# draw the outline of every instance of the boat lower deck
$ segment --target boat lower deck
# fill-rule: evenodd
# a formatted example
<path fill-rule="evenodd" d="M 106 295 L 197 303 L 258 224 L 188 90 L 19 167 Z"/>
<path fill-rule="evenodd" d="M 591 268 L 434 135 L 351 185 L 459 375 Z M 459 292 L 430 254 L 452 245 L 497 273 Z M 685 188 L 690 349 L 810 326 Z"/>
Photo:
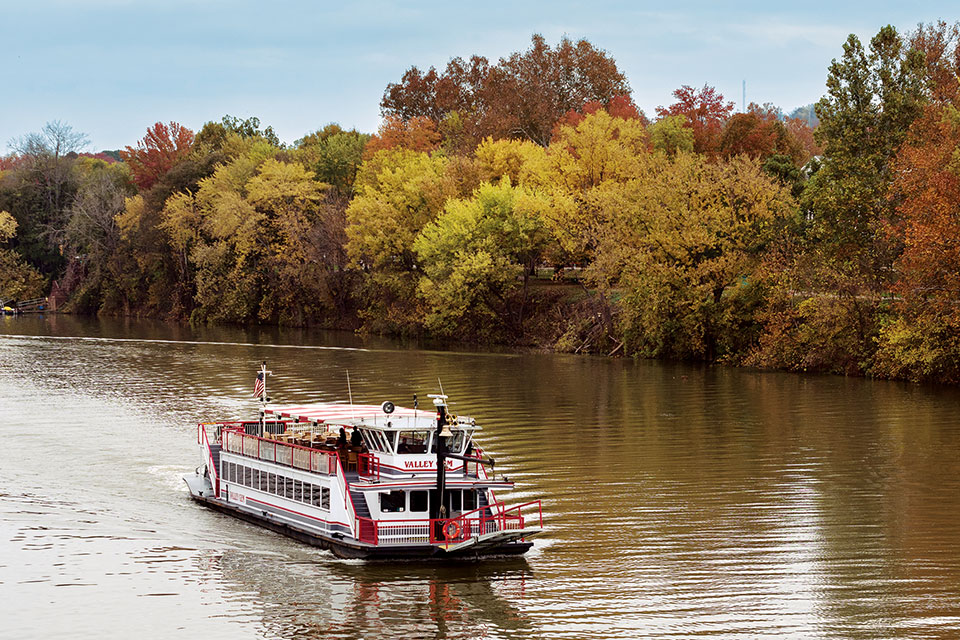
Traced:
<path fill-rule="evenodd" d="M 483 543 L 447 545 L 440 544 L 376 545 L 360 541 L 336 532 L 330 535 L 322 534 L 275 516 L 265 511 L 256 511 L 215 497 L 210 489 L 204 486 L 204 479 L 199 476 L 184 476 L 192 498 L 204 505 L 314 546 L 328 550 L 340 558 L 376 560 L 431 559 L 467 559 L 496 556 L 510 556 L 523 555 L 533 543 L 519 538 L 519 534 L 532 535 L 538 531 L 532 529 L 526 532 L 508 531 L 509 539 L 501 540 L 486 538 Z"/>

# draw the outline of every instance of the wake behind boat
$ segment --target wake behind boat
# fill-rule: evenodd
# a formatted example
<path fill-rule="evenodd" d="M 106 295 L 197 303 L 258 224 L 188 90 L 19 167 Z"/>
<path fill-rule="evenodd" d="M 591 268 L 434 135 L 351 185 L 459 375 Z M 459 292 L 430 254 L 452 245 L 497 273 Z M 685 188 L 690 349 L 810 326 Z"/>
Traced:
<path fill-rule="evenodd" d="M 413 409 L 394 406 L 389 400 L 377 406 L 330 403 L 272 407 L 267 405 L 266 380 L 268 374 L 265 365 L 258 374 L 256 392 L 263 402 L 258 421 L 200 423 L 196 432 L 204 464 L 185 478 L 192 497 L 203 504 L 333 552 L 339 557 L 377 559 L 477 557 L 491 555 L 519 555 L 531 548 L 530 538 L 543 530 L 540 500 L 509 507 L 497 499 L 495 490 L 512 488 L 514 484 L 493 474 L 493 460 L 487 459 L 473 437 L 481 428 L 473 418 L 449 414 L 446 395 L 430 395 L 436 412 L 420 410 L 415 395 Z"/>

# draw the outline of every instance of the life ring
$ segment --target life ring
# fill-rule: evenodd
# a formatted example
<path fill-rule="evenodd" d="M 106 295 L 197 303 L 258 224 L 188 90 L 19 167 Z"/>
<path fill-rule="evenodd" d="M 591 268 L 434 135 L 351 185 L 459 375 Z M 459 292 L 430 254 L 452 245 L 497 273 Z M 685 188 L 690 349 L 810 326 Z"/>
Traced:
<path fill-rule="evenodd" d="M 454 540 L 459 538 L 461 534 L 461 527 L 458 521 L 454 520 L 449 520 L 443 527 L 443 531 L 444 535 L 447 540 Z"/>

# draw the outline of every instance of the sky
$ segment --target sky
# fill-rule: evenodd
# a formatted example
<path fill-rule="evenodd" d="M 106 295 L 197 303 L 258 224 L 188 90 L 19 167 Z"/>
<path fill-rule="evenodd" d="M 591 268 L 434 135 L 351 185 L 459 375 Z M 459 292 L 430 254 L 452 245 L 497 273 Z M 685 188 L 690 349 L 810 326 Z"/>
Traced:
<path fill-rule="evenodd" d="M 908 32 L 922 22 L 960 19 L 944 13 L 944 2 L 834 2 L 808 1 L 786 5 L 767 2 L 571 2 L 394 2 L 359 0 L 354 2 L 211 0 L 188 2 L 180 0 L 0 0 L 0 38 L 4 53 L 0 66 L 0 153 L 8 153 L 10 141 L 57 119 L 88 135 L 90 152 L 135 145 L 153 123 L 176 121 L 196 131 L 205 123 L 228 114 L 242 118 L 256 116 L 288 143 L 331 122 L 373 133 L 380 123 L 379 103 L 387 83 L 396 82 L 410 66 L 443 68 L 450 58 L 483 55 L 492 61 L 529 47 L 532 33 L 541 33 L 553 46 L 563 37 L 588 40 L 612 56 L 631 85 L 635 102 L 648 114 L 672 101 L 671 92 L 682 85 L 712 85 L 740 108 L 744 80 L 747 102 L 773 103 L 788 112 L 822 96 L 829 63 L 842 55 L 842 44 L 851 32 L 866 42 L 886 23 Z"/>

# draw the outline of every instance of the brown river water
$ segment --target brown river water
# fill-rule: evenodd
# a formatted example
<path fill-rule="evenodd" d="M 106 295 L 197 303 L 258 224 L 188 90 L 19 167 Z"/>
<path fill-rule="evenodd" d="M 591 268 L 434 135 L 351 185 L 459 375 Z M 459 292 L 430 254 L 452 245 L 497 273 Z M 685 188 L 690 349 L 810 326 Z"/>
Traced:
<path fill-rule="evenodd" d="M 60 318 L 0 317 L 0 638 L 690 638 L 959 638 L 960 622 L 960 389 L 631 360 L 557 355 L 425 350 L 386 341 L 362 341 L 351 334 L 189 328 L 160 324 Z M 473 416 L 484 428 L 478 439 L 518 488 L 502 497 L 513 503 L 542 498 L 547 531 L 525 558 L 456 564 L 342 562 L 329 554 L 197 505 L 190 500 L 181 476 L 197 467 L 196 422 L 254 416 L 254 368 L 265 358 L 273 372 L 269 393 L 280 403 L 345 400 L 348 370 L 356 402 L 410 404 L 413 394 L 435 393 L 439 377 L 456 413 Z"/>

